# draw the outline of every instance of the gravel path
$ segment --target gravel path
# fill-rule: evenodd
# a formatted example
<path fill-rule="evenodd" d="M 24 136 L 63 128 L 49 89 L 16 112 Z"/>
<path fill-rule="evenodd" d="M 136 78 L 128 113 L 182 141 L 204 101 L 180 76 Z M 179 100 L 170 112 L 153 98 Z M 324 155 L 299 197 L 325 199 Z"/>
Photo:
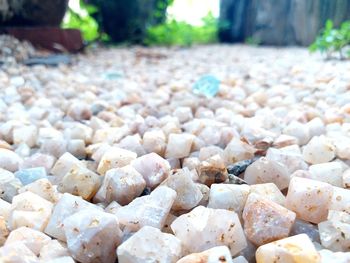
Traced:
<path fill-rule="evenodd" d="M 201 262 L 267 263 L 274 262 L 350 262 L 350 61 L 326 61 L 302 48 L 267 48 L 238 45 L 222 45 L 187 48 L 94 48 L 73 57 L 72 64 L 55 67 L 37 66 L 27 67 L 19 62 L 35 52 L 30 46 L 17 43 L 15 49 L 1 40 L 2 46 L 0 72 L 0 256 L 0 262 L 94 262 L 113 263 L 176 262 L 180 263 Z M 212 79 L 212 96 L 200 94 L 202 87 L 199 81 L 203 76 Z M 196 82 L 199 91 L 193 91 Z M 219 90 L 215 91 L 216 80 Z"/>

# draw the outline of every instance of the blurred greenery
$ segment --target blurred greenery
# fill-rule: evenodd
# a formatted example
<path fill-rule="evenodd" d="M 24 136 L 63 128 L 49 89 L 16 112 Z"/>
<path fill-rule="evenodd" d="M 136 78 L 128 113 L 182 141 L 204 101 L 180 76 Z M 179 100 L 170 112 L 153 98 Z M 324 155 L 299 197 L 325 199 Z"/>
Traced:
<path fill-rule="evenodd" d="M 199 26 L 190 25 L 188 23 L 171 19 L 159 25 L 149 27 L 147 30 L 147 34 L 144 43 L 147 45 L 163 45 L 168 46 L 172 45 L 185 46 L 190 46 L 194 44 L 205 44 L 210 43 L 217 42 L 218 21 L 210 11 L 207 16 L 202 19 L 203 25 Z"/>
<path fill-rule="evenodd" d="M 147 6 L 140 6 L 140 0 L 128 0 L 129 4 L 124 0 L 89 0 L 79 0 L 80 7 L 79 10 L 73 10 L 69 8 L 62 23 L 62 28 L 75 28 L 81 30 L 84 40 L 88 42 L 99 40 L 105 41 L 113 39 L 116 42 L 142 43 L 146 45 L 162 45 L 169 46 L 173 45 L 182 46 L 190 46 L 194 44 L 204 44 L 217 42 L 218 24 L 218 20 L 210 11 L 202 20 L 202 25 L 196 26 L 180 21 L 167 18 L 166 13 L 167 9 L 175 0 L 155 0 Z M 130 11 L 120 10 L 121 6 Z M 119 14 L 115 14 L 114 10 L 119 10 Z M 149 16 L 147 9 L 151 11 Z"/>
<path fill-rule="evenodd" d="M 259 38 L 255 37 L 249 37 L 245 39 L 245 43 L 248 45 L 255 46 L 259 46 L 261 44 L 261 40 Z"/>
<path fill-rule="evenodd" d="M 62 28 L 69 28 L 80 29 L 84 40 L 90 42 L 100 38 L 99 26 L 97 22 L 92 15 L 98 12 L 98 8 L 93 5 L 84 3 L 84 1 L 80 0 L 80 9 L 78 13 L 70 8 L 69 7 L 64 19 L 61 25 Z"/>
<path fill-rule="evenodd" d="M 324 28 L 316 39 L 314 43 L 311 44 L 309 48 L 310 52 L 314 52 L 318 51 L 322 54 L 326 54 L 326 58 L 331 58 L 335 52 L 339 54 L 340 59 L 344 59 L 346 57 L 350 58 L 350 21 L 346 21 L 341 24 L 339 28 L 334 28 L 333 22 L 331 20 L 327 20 Z"/>

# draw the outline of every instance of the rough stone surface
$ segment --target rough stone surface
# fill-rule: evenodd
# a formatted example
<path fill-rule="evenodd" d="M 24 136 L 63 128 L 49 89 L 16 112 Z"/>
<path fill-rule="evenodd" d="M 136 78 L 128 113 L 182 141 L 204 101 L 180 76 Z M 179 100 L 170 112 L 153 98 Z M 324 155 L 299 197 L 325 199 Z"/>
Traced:
<path fill-rule="evenodd" d="M 26 227 L 20 227 L 11 232 L 9 236 L 6 241 L 5 245 L 7 245 L 19 242 L 23 243 L 27 247 L 37 256 L 39 255 L 43 247 L 49 243 L 51 239 L 50 237 L 39 231 Z"/>
<path fill-rule="evenodd" d="M 303 157 L 306 162 L 313 164 L 323 163 L 331 161 L 335 156 L 335 146 L 328 140 L 323 136 L 318 136 L 320 137 L 313 137 L 308 144 L 304 147 L 303 152 Z"/>
<path fill-rule="evenodd" d="M 0 168 L 13 172 L 17 171 L 19 166 L 20 166 L 23 161 L 21 157 L 19 156 L 14 152 L 13 151 L 2 148 L 0 148 Z"/>
<path fill-rule="evenodd" d="M 331 210 L 335 210 L 350 213 L 350 191 L 349 189 L 345 189 L 338 187 L 333 187 L 333 194 L 331 202 L 329 208 Z"/>
<path fill-rule="evenodd" d="M 102 185 L 97 194 L 101 201 L 108 203 L 115 201 L 122 205 L 126 205 L 128 204 L 142 193 L 146 186 L 146 183 L 141 174 L 131 165 L 128 165 L 121 168 L 116 168 L 108 170 L 106 174 Z"/>
<path fill-rule="evenodd" d="M 285 197 L 275 184 L 271 183 L 267 183 L 263 184 L 258 184 L 250 185 L 250 191 L 251 193 L 255 193 L 260 195 L 267 199 L 268 199 L 282 206 L 285 206 L 285 202 L 286 198 Z"/>
<path fill-rule="evenodd" d="M 170 134 L 168 140 L 167 148 L 166 149 L 165 154 L 165 158 L 182 158 L 188 156 L 190 152 L 192 145 L 192 143 L 195 137 L 191 134 Z"/>
<path fill-rule="evenodd" d="M 54 208 L 50 219 L 45 229 L 45 233 L 52 237 L 56 238 L 62 241 L 67 241 L 64 233 L 64 220 L 68 217 L 81 210 L 88 209 L 91 211 L 102 210 L 102 209 L 84 200 L 80 197 L 75 196 L 68 193 L 64 193 Z"/>
<path fill-rule="evenodd" d="M 176 192 L 173 190 L 165 186 L 160 186 L 152 191 L 150 195 L 140 197 L 135 199 L 130 203 L 126 206 L 119 208 L 115 213 L 121 225 L 125 226 L 129 230 L 134 231 L 138 230 L 144 226 L 151 226 L 160 229 L 162 228 L 165 222 L 167 216 L 176 198 Z"/>
<path fill-rule="evenodd" d="M 170 172 L 170 165 L 168 161 L 164 159 L 156 153 L 149 153 L 134 160 L 131 164 L 143 177 L 148 187 L 154 188 L 167 178 Z"/>
<path fill-rule="evenodd" d="M 301 234 L 295 236 L 289 237 L 263 245 L 258 248 L 256 252 L 256 262 L 258 263 L 277 262 L 275 263 L 294 262 L 299 262 L 320 263 L 320 256 L 315 248 L 313 244 L 306 234 Z"/>
<path fill-rule="evenodd" d="M 231 263 L 235 262 L 237 263 L 240 261 L 233 261 L 232 258 L 230 251 L 227 246 L 217 246 L 204 251 L 199 253 L 194 253 L 186 256 L 177 261 L 177 263 L 187 263 L 200 262 L 217 263 L 224 262 Z M 241 262 L 244 263 L 244 261 Z"/>
<path fill-rule="evenodd" d="M 175 220 L 171 225 L 171 227 L 176 237 L 180 239 L 184 247 L 185 252 L 190 253 L 198 252 L 217 246 L 223 245 L 228 247 L 232 255 L 235 255 L 245 248 L 247 245 L 244 233 L 238 217 L 236 213 L 228 210 L 207 208 L 200 206 L 192 210 L 190 213 L 182 215 Z"/>
<path fill-rule="evenodd" d="M 327 220 L 320 223 L 318 225 L 320 236 L 322 246 L 335 252 L 339 251 L 344 252 L 348 252 L 350 244 L 350 215 L 345 212 L 330 210 L 328 216 Z"/>
<path fill-rule="evenodd" d="M 246 235 L 249 240 L 253 243 L 258 246 L 277 240 L 282 239 L 289 236 L 291 228 L 294 223 L 296 215 L 295 213 L 259 195 L 253 193 L 249 195 L 245 205 L 243 213 L 244 229 Z"/>
<path fill-rule="evenodd" d="M 270 160 L 264 157 L 262 157 L 250 165 L 246 170 L 244 174 L 244 180 L 249 184 L 274 183 L 278 188 L 282 190 L 288 187 L 289 183 L 290 177 L 289 173 L 287 169 L 284 165 L 273 160 Z"/>
<path fill-rule="evenodd" d="M 117 249 L 118 258 L 118 262 L 123 263 L 127 263 L 132 262 L 136 263 L 151 262 L 163 262 L 167 263 L 176 262 L 182 255 L 182 250 L 181 241 L 174 236 L 169 234 L 163 233 L 158 229 L 150 226 L 144 226 L 126 241 L 121 245 Z"/>
<path fill-rule="evenodd" d="M 130 164 L 130 162 L 136 159 L 137 155 L 136 153 L 120 148 L 115 147 L 110 149 L 103 155 L 99 164 L 97 170 L 99 174 L 103 175 L 109 170 L 113 168 L 123 167 L 124 166 Z"/>
<path fill-rule="evenodd" d="M 288 193 L 286 199 L 286 207 L 291 210 L 295 212 L 298 218 L 314 223 L 318 223 L 324 221 L 327 217 L 327 216 L 333 193 L 333 186 L 323 182 L 297 177 L 292 178 L 288 189 Z"/>
<path fill-rule="evenodd" d="M 82 165 L 74 164 L 70 169 L 63 177 L 61 181 L 58 185 L 58 190 L 63 193 L 67 192 L 68 193 L 79 196 L 86 200 L 89 200 L 95 195 L 99 188 L 101 183 L 101 179 L 99 175 L 93 172 Z"/>
<path fill-rule="evenodd" d="M 53 205 L 52 203 L 35 194 L 31 192 L 24 192 L 14 197 L 11 206 L 11 211 L 9 217 L 9 225 L 12 230 L 24 226 L 32 228 L 40 231 L 44 230 L 51 216 Z"/>
<path fill-rule="evenodd" d="M 175 174 L 170 175 L 162 184 L 176 191 L 177 195 L 172 207 L 173 210 L 188 210 L 194 208 L 200 202 L 203 197 L 202 193 L 195 183 L 192 181 L 190 172 L 186 169 L 181 170 L 177 170 Z"/>
<path fill-rule="evenodd" d="M 78 212 L 68 217 L 63 221 L 65 234 L 67 242 L 67 246 L 73 258 L 81 262 L 90 262 L 113 263 L 116 259 L 116 255 L 115 248 L 120 244 L 122 235 L 117 218 L 114 215 L 101 211 L 85 209 Z"/>
<path fill-rule="evenodd" d="M 212 184 L 210 188 L 210 192 L 209 199 L 208 208 L 221 209 L 225 209 L 230 211 L 234 211 L 240 216 L 241 216 L 248 196 L 250 192 L 250 187 L 247 185 L 242 185 L 220 184 Z"/>

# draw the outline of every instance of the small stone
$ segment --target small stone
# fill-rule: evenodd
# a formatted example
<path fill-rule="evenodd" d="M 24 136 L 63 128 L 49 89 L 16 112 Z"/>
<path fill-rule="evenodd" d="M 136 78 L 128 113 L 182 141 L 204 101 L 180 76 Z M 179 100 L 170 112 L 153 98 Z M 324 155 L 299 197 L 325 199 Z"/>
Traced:
<path fill-rule="evenodd" d="M 121 207 L 123 207 L 115 201 L 113 201 L 103 210 L 108 213 L 115 214 L 117 210 Z"/>
<path fill-rule="evenodd" d="M 323 250 L 318 251 L 321 257 L 321 262 L 324 263 L 331 263 L 335 262 L 340 263 L 346 263 L 350 262 L 350 252 L 335 252 L 325 249 L 321 249 Z"/>
<path fill-rule="evenodd" d="M 251 165 L 254 161 L 254 159 L 248 159 L 250 160 L 245 160 L 237 162 L 233 164 L 227 166 L 227 170 L 229 174 L 234 174 L 232 175 L 238 176 L 244 172 L 246 172 L 245 171 L 249 165 Z"/>
<path fill-rule="evenodd" d="M 227 180 L 228 179 L 228 175 L 225 164 L 223 160 L 219 155 L 216 155 L 202 162 L 201 163 L 199 169 L 199 177 L 198 181 L 209 186 L 214 183 L 221 183 Z"/>
<path fill-rule="evenodd" d="M 215 209 L 207 208 L 200 206 L 193 209 L 190 213 L 184 214 L 177 218 L 171 225 L 174 235 L 181 240 L 184 247 L 184 253 L 196 253 L 213 247 L 225 245 L 229 248 L 232 255 L 235 255 L 245 248 L 247 245 L 244 233 L 241 224 L 237 215 L 235 212 L 221 209 Z"/>
<path fill-rule="evenodd" d="M 3 246 L 10 232 L 8 228 L 7 229 L 7 224 L 6 219 L 2 216 L 0 216 L 0 246 Z"/>
<path fill-rule="evenodd" d="M 288 170 L 290 175 L 291 174 L 297 170 L 306 170 L 308 166 L 303 159 L 301 154 L 298 152 L 289 151 L 284 148 L 279 149 L 273 148 L 269 148 L 266 154 L 266 158 L 270 160 L 273 160 L 282 163 Z"/>
<path fill-rule="evenodd" d="M 248 198 L 244 207 L 243 216 L 244 226 L 244 230 L 248 239 L 255 245 L 260 246 L 269 242 L 277 240 L 288 237 L 291 228 L 294 223 L 296 215 L 295 213 L 259 195 L 253 193 L 248 196 Z"/>
<path fill-rule="evenodd" d="M 0 168 L 13 172 L 17 171 L 22 162 L 23 161 L 21 157 L 20 157 L 14 152 L 13 151 L 2 148 L 0 148 Z"/>
<path fill-rule="evenodd" d="M 316 223 L 316 224 L 326 220 L 333 193 L 333 187 L 326 183 L 314 180 L 303 178 L 297 177 L 293 177 L 290 182 L 288 193 L 286 197 L 286 207 L 293 211 L 297 214 L 297 218 L 302 219 L 309 222 Z"/>
<path fill-rule="evenodd" d="M 314 242 L 316 242 L 320 243 L 320 237 L 317 225 L 312 224 L 308 222 L 298 219 L 296 219 L 290 233 L 291 236 L 301 234 L 307 234 L 310 239 Z"/>
<path fill-rule="evenodd" d="M 298 144 L 298 138 L 296 138 L 296 137 L 284 134 L 282 134 L 274 140 L 273 145 L 274 147 L 279 148 L 285 147 L 291 145 Z"/>
<path fill-rule="evenodd" d="M 329 208 L 331 210 L 335 210 L 349 213 L 350 215 L 350 191 L 349 189 L 345 189 L 338 187 L 333 187 L 333 194 L 331 202 Z"/>
<path fill-rule="evenodd" d="M 342 163 L 336 162 L 332 162 L 324 163 L 312 165 L 309 167 L 309 171 L 311 175 L 311 179 L 320 181 L 328 183 L 335 186 L 341 187 L 342 185 L 342 178 L 343 168 L 341 164 Z"/>
<path fill-rule="evenodd" d="M 136 135 L 131 135 L 127 136 L 120 141 L 118 145 L 118 147 L 135 152 L 139 157 L 146 154 L 146 152 L 143 146 L 142 145 L 142 140 L 139 134 L 134 134 Z"/>
<path fill-rule="evenodd" d="M 177 195 L 172 207 L 172 209 L 176 211 L 183 210 L 189 210 L 198 205 L 201 200 L 203 196 L 200 190 L 191 179 L 191 175 L 187 168 L 182 170 L 178 170 L 173 174 L 168 177 L 162 184 L 176 191 Z"/>
<path fill-rule="evenodd" d="M 53 205 L 52 203 L 33 193 L 29 192 L 24 192 L 14 197 L 11 206 L 11 212 L 9 218 L 9 227 L 13 230 L 22 226 L 26 226 L 40 231 L 44 230 L 50 218 L 52 211 Z"/>
<path fill-rule="evenodd" d="M 7 221 L 9 217 L 11 208 L 11 204 L 8 202 L 0 198 L 0 216 L 1 216 Z"/>
<path fill-rule="evenodd" d="M 98 195 L 101 200 L 108 203 L 115 201 L 122 205 L 126 205 L 130 203 L 133 199 L 139 196 L 146 187 L 146 183 L 141 174 L 134 168 L 130 164 L 121 168 L 117 168 L 111 169 L 107 171 L 102 185 L 98 192 Z"/>
<path fill-rule="evenodd" d="M 180 134 L 171 133 L 168 138 L 168 142 L 165 153 L 165 158 L 182 158 L 187 157 L 189 156 L 193 140 L 194 140 L 195 136 L 191 134 L 184 133 Z"/>
<path fill-rule="evenodd" d="M 328 216 L 327 220 L 318 224 L 321 242 L 322 246 L 333 251 L 338 252 L 336 251 L 348 252 L 350 244 L 350 214 L 345 212 L 330 210 Z"/>
<path fill-rule="evenodd" d="M 143 136 L 143 146 L 147 153 L 151 153 L 153 152 L 161 156 L 163 156 L 167 145 L 166 142 L 166 138 L 164 132 L 161 130 L 153 130 L 149 131 L 146 131 Z"/>
<path fill-rule="evenodd" d="M 16 243 L 9 244 L 0 248 L 0 262 L 29 263 L 33 263 L 38 262 L 38 258 L 36 256 L 24 243 L 20 242 L 14 242 Z"/>
<path fill-rule="evenodd" d="M 173 190 L 165 186 L 159 186 L 148 195 L 137 198 L 127 205 L 119 208 L 115 213 L 121 225 L 124 225 L 128 230 L 132 231 L 136 231 L 140 229 L 144 226 L 151 226 L 160 229 L 163 227 L 167 216 L 176 198 L 176 192 Z"/>
<path fill-rule="evenodd" d="M 78 121 L 81 120 L 87 120 L 91 118 L 92 114 L 90 108 L 90 107 L 88 104 L 84 103 L 81 101 L 77 102 L 75 102 L 70 105 L 68 109 L 67 114 L 69 116 L 73 119 Z"/>
<path fill-rule="evenodd" d="M 67 241 L 63 229 L 64 225 L 63 221 L 68 217 L 81 210 L 88 209 L 92 213 L 97 210 L 101 210 L 103 209 L 84 200 L 80 197 L 75 196 L 68 193 L 65 193 L 60 199 L 57 203 L 54 208 L 50 219 L 46 227 L 44 232 L 50 236 L 58 239 L 62 241 Z"/>
<path fill-rule="evenodd" d="M 47 176 L 46 171 L 44 167 L 35 167 L 37 168 L 33 168 L 23 169 L 18 171 L 14 173 L 15 177 L 16 177 L 20 180 L 23 185 L 27 185 L 40 179 L 46 178 Z"/>
<path fill-rule="evenodd" d="M 173 113 L 174 116 L 178 118 L 179 122 L 182 123 L 186 122 L 192 119 L 193 117 L 192 111 L 190 107 L 177 107 Z"/>
<path fill-rule="evenodd" d="M 240 262 L 240 261 L 233 261 L 232 258 L 230 251 L 227 246 L 218 246 L 211 248 L 199 253 L 196 253 L 190 254 L 182 258 L 178 261 L 175 263 L 190 263 L 199 262 L 216 263 L 220 263 L 224 262 L 227 263 Z M 243 263 L 245 261 L 241 261 Z"/>
<path fill-rule="evenodd" d="M 146 182 L 147 186 L 153 189 L 157 186 L 167 178 L 170 172 L 170 165 L 168 161 L 164 159 L 156 153 L 149 153 L 138 158 L 131 163 L 131 164 L 143 177 Z"/>
<path fill-rule="evenodd" d="M 249 159 L 251 159 L 254 157 L 255 149 L 254 147 L 236 138 L 233 138 L 224 150 L 224 158 L 226 165 Z"/>
<path fill-rule="evenodd" d="M 285 206 L 285 202 L 286 198 L 285 197 L 282 193 L 277 187 L 274 183 L 266 183 L 264 184 L 258 184 L 250 185 L 250 191 L 251 193 L 255 193 L 260 195 L 267 199 L 268 199 L 282 206 Z"/>
<path fill-rule="evenodd" d="M 170 263 L 175 262 L 182 256 L 182 252 L 181 241 L 177 238 L 170 234 L 162 233 L 159 229 L 149 226 L 144 226 L 132 236 L 127 240 L 120 245 L 117 250 L 118 260 L 119 263 L 130 263 L 159 262 Z"/>
<path fill-rule="evenodd" d="M 190 170 L 194 170 L 192 169 L 198 170 L 200 166 L 201 162 L 200 162 L 199 158 L 195 157 L 187 157 L 189 158 L 184 158 L 182 162 L 182 168 L 188 167 L 187 168 Z M 349 188 L 350 186 L 350 181 L 349 183 Z"/>
<path fill-rule="evenodd" d="M 199 153 L 199 157 L 200 161 L 204 161 L 216 155 L 219 155 L 221 158 L 223 155 L 223 149 L 220 148 L 220 147 L 212 145 L 213 146 L 209 146 L 200 148 Z"/>
<path fill-rule="evenodd" d="M 210 192 L 209 199 L 208 208 L 221 209 L 225 209 L 230 211 L 234 211 L 241 217 L 247 198 L 250 192 L 250 187 L 247 185 L 243 185 L 221 184 L 212 184 L 210 188 Z"/>
<path fill-rule="evenodd" d="M 13 133 L 13 142 L 18 145 L 22 143 L 28 144 L 27 145 L 31 148 L 33 148 L 36 144 L 36 140 L 38 132 L 37 127 L 32 125 L 30 126 L 25 126 L 14 128 Z"/>
<path fill-rule="evenodd" d="M 53 186 L 51 182 L 48 179 L 44 178 L 45 179 L 40 179 L 23 187 L 19 189 L 19 193 L 25 193 L 23 192 L 29 191 L 40 196 L 48 201 L 56 204 L 60 197 L 60 193 L 57 191 L 56 186 Z"/>
<path fill-rule="evenodd" d="M 37 256 L 39 255 L 41 250 L 44 246 L 50 242 L 51 238 L 43 233 L 39 231 L 26 227 L 23 226 L 12 231 L 8 237 L 6 241 L 5 245 L 7 245 L 18 242 L 22 242 L 24 244 Z"/>
<path fill-rule="evenodd" d="M 18 145 L 17 146 L 15 150 L 15 153 L 19 155 L 22 158 L 28 157 L 30 154 L 31 149 L 30 148 L 27 144 L 23 143 L 22 143 Z M 21 165 L 20 163 L 19 168 Z"/>
<path fill-rule="evenodd" d="M 11 203 L 14 196 L 17 195 L 18 191 L 22 186 L 22 184 L 20 180 L 14 176 L 14 174 L 8 171 L 1 168 L 0 169 L 0 198 Z"/>
<path fill-rule="evenodd" d="M 47 139 L 43 139 L 43 140 L 40 145 L 41 145 L 40 150 L 41 153 L 53 156 L 56 158 L 59 158 L 63 156 L 67 151 L 67 142 L 64 138 L 58 137 L 59 138 Z"/>
<path fill-rule="evenodd" d="M 318 117 L 313 118 L 313 119 L 306 123 L 306 126 L 308 126 L 310 135 L 311 138 L 315 136 L 318 136 L 324 133 L 325 133 L 326 130 L 325 125 L 322 119 Z"/>
<path fill-rule="evenodd" d="M 295 236 L 289 237 L 276 241 L 263 245 L 258 248 L 256 252 L 256 263 L 268 263 L 272 262 L 281 263 L 289 262 L 308 263 L 320 263 L 320 257 L 318 253 L 313 244 L 306 234 L 301 234 Z"/>
<path fill-rule="evenodd" d="M 283 129 L 283 133 L 288 135 L 296 137 L 298 139 L 298 143 L 301 145 L 302 145 L 306 144 L 309 140 L 310 138 L 310 134 L 308 126 L 296 121 L 293 121 Z"/>
<path fill-rule="evenodd" d="M 75 164 L 71 168 L 63 177 L 61 181 L 58 186 L 58 190 L 63 193 L 67 192 L 71 194 L 81 196 L 84 200 L 89 200 L 95 195 L 99 188 L 101 183 L 101 179 L 100 176 L 88 169 L 82 165 Z"/>
<path fill-rule="evenodd" d="M 273 183 L 281 190 L 282 190 L 288 187 L 290 179 L 289 173 L 286 167 L 282 164 L 276 161 L 268 159 L 264 157 L 262 157 L 256 161 L 249 166 L 247 168 L 244 174 L 244 180 L 249 184 Z"/>
<path fill-rule="evenodd" d="M 328 140 L 323 136 L 314 136 L 304 148 L 303 151 L 303 159 L 307 162 L 312 164 L 316 164 L 325 163 L 331 161 L 335 156 L 335 146 Z"/>
<path fill-rule="evenodd" d="M 84 140 L 80 139 L 71 139 L 73 140 L 69 140 L 67 144 L 67 152 L 71 153 L 74 156 L 79 159 L 82 159 L 86 157 L 85 144 Z"/>
<path fill-rule="evenodd" d="M 51 172 L 53 175 L 58 177 L 60 181 L 68 172 L 69 172 L 74 165 L 79 165 L 80 163 L 80 161 L 70 153 L 66 152 L 57 160 L 54 166 L 51 171 Z"/>
<path fill-rule="evenodd" d="M 67 246 L 71 254 L 77 261 L 89 263 L 89 262 L 112 263 L 116 261 L 116 255 L 115 248 L 120 244 L 122 235 L 117 218 L 111 214 L 96 210 L 82 210 L 68 217 L 63 221 L 64 227 L 64 231 L 67 241 Z"/>
<path fill-rule="evenodd" d="M 36 153 L 24 159 L 23 163 L 20 165 L 19 169 L 25 169 L 39 167 L 44 167 L 47 173 L 49 173 L 53 166 L 55 162 L 55 157 L 53 157 L 53 156 L 41 153 Z"/>
<path fill-rule="evenodd" d="M 47 262 L 56 258 L 67 257 L 70 255 L 68 250 L 65 244 L 56 240 L 50 240 L 49 242 L 43 245 L 40 251 L 40 260 L 43 261 Z M 61 262 L 63 263 L 65 261 Z"/>
<path fill-rule="evenodd" d="M 121 148 L 115 147 L 114 147 L 110 149 L 105 153 L 103 155 L 98 166 L 97 171 L 99 174 L 103 175 L 109 170 L 113 168 L 115 168 L 122 167 L 131 163 L 131 161 L 135 160 L 137 156 L 137 154 L 133 152 Z"/>

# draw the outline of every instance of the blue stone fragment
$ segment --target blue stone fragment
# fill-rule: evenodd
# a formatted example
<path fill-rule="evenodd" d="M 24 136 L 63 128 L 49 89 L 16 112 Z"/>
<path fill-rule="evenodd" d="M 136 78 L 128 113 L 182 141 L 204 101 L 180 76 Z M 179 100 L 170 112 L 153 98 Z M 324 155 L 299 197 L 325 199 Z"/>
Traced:
<path fill-rule="evenodd" d="M 14 173 L 15 177 L 16 177 L 21 181 L 23 185 L 26 185 L 31 183 L 35 181 L 43 178 L 47 178 L 47 174 L 45 168 L 43 167 L 34 167 L 36 168 L 32 168 L 24 169 L 20 170 Z"/>
<path fill-rule="evenodd" d="M 208 98 L 214 97 L 218 92 L 219 91 L 219 87 L 220 81 L 215 77 L 211 75 L 204 75 L 196 82 L 195 83 L 193 87 L 193 92 L 197 94 L 201 94 L 206 96 Z"/>

